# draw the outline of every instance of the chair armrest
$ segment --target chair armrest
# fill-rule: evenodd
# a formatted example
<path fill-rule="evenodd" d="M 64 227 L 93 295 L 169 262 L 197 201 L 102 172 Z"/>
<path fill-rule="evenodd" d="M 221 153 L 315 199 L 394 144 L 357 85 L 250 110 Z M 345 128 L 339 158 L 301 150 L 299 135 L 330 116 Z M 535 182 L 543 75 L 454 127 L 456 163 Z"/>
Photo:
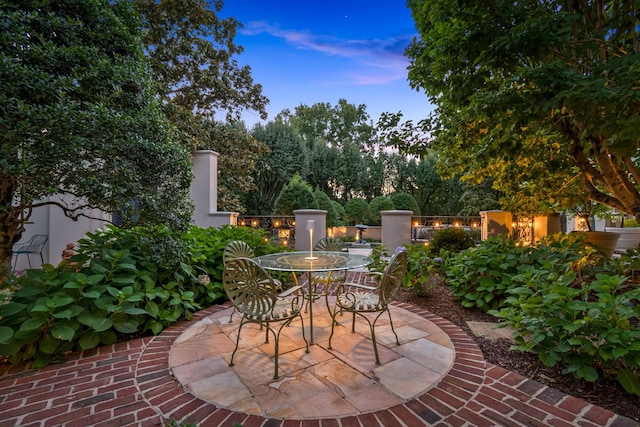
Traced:
<path fill-rule="evenodd" d="M 341 285 L 341 288 L 346 287 L 354 287 L 359 289 L 363 289 L 373 291 L 377 290 L 378 288 L 374 286 L 369 286 L 357 283 L 344 283 L 342 287 Z"/>
<path fill-rule="evenodd" d="M 304 287 L 303 285 L 297 285 L 299 286 L 294 286 L 279 294 L 278 296 L 280 297 L 284 297 L 288 296 Z"/>

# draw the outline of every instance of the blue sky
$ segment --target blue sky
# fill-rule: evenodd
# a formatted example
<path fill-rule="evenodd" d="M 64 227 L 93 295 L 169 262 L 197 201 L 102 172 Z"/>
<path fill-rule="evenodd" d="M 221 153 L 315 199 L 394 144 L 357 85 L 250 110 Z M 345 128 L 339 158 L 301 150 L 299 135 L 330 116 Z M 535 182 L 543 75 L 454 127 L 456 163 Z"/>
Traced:
<path fill-rule="evenodd" d="M 376 123 L 381 113 L 402 111 L 405 119 L 418 120 L 427 116 L 432 108 L 424 94 L 411 89 L 407 80 L 407 60 L 403 55 L 404 49 L 417 33 L 410 12 L 403 0 L 346 0 L 342 1 L 270 0 L 225 0 L 220 17 L 232 16 L 244 25 L 234 40 L 246 50 L 236 58 L 241 65 L 250 65 L 255 82 L 263 85 L 263 94 L 271 100 L 267 108 L 270 120 L 285 107 L 292 111 L 300 104 L 312 105 L 319 102 L 327 102 L 334 106 L 341 97 L 355 105 L 365 104 L 372 121 Z M 260 120 L 256 112 L 247 112 L 242 116 L 249 128 Z"/>

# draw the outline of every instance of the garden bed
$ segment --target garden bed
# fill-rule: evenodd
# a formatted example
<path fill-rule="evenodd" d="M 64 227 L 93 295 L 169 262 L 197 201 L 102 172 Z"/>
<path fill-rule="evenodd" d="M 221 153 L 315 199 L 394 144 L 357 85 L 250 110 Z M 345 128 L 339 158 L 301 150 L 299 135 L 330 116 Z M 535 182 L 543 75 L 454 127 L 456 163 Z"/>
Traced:
<path fill-rule="evenodd" d="M 496 318 L 476 308 L 468 309 L 461 306 L 444 280 L 433 274 L 425 295 L 419 295 L 416 291 L 403 289 L 397 294 L 397 299 L 426 309 L 437 315 L 446 319 L 457 325 L 473 338 L 482 351 L 486 361 L 495 365 L 500 366 L 570 395 L 584 400 L 640 422 L 640 397 L 634 396 L 627 393 L 614 378 L 602 378 L 596 383 L 575 380 L 571 375 L 562 374 L 562 368 L 557 366 L 553 368 L 546 367 L 535 354 L 510 350 L 511 342 L 505 339 L 491 340 L 482 337 L 474 336 L 467 324 L 468 321 L 497 322 Z"/>

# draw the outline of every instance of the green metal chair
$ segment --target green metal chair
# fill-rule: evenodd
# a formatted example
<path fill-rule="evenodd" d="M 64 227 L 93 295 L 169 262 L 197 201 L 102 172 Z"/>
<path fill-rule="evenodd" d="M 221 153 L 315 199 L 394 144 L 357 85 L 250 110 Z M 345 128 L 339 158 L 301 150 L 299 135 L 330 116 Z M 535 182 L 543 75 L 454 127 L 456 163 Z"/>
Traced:
<path fill-rule="evenodd" d="M 375 356 L 375 363 L 380 366 L 380 362 L 375 334 L 376 323 L 383 313 L 388 312 L 391 327 L 396 339 L 396 343 L 400 345 L 398 337 L 394 329 L 389 308 L 389 304 L 402 284 L 402 280 L 407 270 L 407 252 L 399 252 L 392 257 L 382 273 L 376 272 L 370 273 L 380 275 L 380 279 L 375 286 L 369 286 L 357 283 L 343 283 L 338 286 L 334 311 L 331 314 L 333 319 L 331 332 L 328 347 L 330 349 L 335 326 L 337 324 L 336 317 L 338 311 L 352 313 L 352 332 L 355 332 L 355 320 L 357 314 L 369 323 Z M 371 321 L 365 313 L 378 313 Z"/>
<path fill-rule="evenodd" d="M 275 364 L 274 379 L 279 379 L 278 365 L 279 351 L 279 339 L 282 328 L 290 323 L 295 318 L 300 318 L 303 338 L 306 344 L 306 352 L 309 353 L 308 342 L 304 333 L 304 324 L 296 292 L 301 286 L 295 286 L 278 295 L 277 286 L 274 280 L 266 271 L 250 258 L 238 258 L 229 261 L 223 272 L 223 285 L 226 292 L 233 305 L 242 316 L 238 331 L 236 343 L 229 366 L 234 366 L 234 358 L 238 348 L 243 326 L 248 323 L 256 323 L 266 327 L 266 343 L 269 338 L 269 331 L 274 335 L 275 353 L 274 360 Z M 277 330 L 270 326 L 277 322 L 282 323 Z M 294 294 L 296 298 L 286 298 Z"/>
<path fill-rule="evenodd" d="M 13 255 L 15 255 L 15 259 L 14 264 L 12 271 L 15 271 L 19 255 L 26 254 L 28 260 L 29 268 L 32 268 L 30 260 L 30 254 L 37 254 L 40 256 L 42 264 L 44 263 L 42 252 L 48 240 L 48 235 L 43 235 L 37 234 L 32 236 L 29 240 L 23 243 L 16 246 L 13 250 Z"/>
<path fill-rule="evenodd" d="M 229 261 L 234 259 L 241 258 L 254 258 L 255 254 L 254 250 L 245 242 L 240 240 L 236 240 L 228 243 L 225 247 L 223 254 L 223 265 L 226 267 Z M 281 281 L 273 279 L 277 287 L 279 292 L 282 292 L 283 288 Z M 233 316 L 237 310 L 234 310 L 231 314 L 229 319 L 229 323 L 232 323 Z"/>

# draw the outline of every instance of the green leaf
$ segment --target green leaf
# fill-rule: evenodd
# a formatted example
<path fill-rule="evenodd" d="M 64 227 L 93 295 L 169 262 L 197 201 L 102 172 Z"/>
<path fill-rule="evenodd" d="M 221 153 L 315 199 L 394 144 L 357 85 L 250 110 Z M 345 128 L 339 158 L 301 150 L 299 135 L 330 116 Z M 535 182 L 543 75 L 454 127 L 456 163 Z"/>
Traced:
<path fill-rule="evenodd" d="M 114 323 L 114 326 L 117 331 L 121 333 L 127 333 L 129 334 L 137 332 L 138 328 L 138 326 L 137 322 L 131 321 L 128 321 L 124 322 Z"/>
<path fill-rule="evenodd" d="M 70 319 L 72 316 L 72 312 L 70 309 L 66 309 L 59 312 L 54 313 L 53 317 L 59 319 Z"/>
<path fill-rule="evenodd" d="M 83 296 L 87 298 L 93 299 L 97 299 L 102 295 L 100 292 L 93 290 L 89 291 L 87 291 L 82 293 Z"/>
<path fill-rule="evenodd" d="M 113 325 L 112 321 L 110 319 L 106 318 L 97 318 L 92 322 L 91 327 L 97 332 L 103 332 L 109 330 Z"/>
<path fill-rule="evenodd" d="M 60 340 L 70 341 L 74 338 L 75 334 L 75 330 L 68 326 L 58 325 L 54 325 L 51 329 L 51 335 Z"/>
<path fill-rule="evenodd" d="M 597 380 L 599 376 L 597 370 L 590 366 L 581 366 L 577 371 L 578 376 L 588 381 L 593 382 Z"/>
<path fill-rule="evenodd" d="M 26 309 L 27 305 L 21 303 L 11 302 L 7 304 L 0 305 L 0 318 L 9 317 L 19 313 L 25 309 Z"/>
<path fill-rule="evenodd" d="M 80 337 L 79 344 L 81 349 L 86 350 L 94 348 L 100 344 L 100 336 L 98 333 L 91 331 L 87 331 Z"/>
<path fill-rule="evenodd" d="M 637 374 L 630 370 L 626 369 L 622 369 L 618 371 L 617 377 L 619 382 L 628 393 L 640 396 L 640 378 Z"/>
<path fill-rule="evenodd" d="M 0 343 L 3 344 L 9 343 L 7 342 L 12 339 L 14 335 L 14 332 L 12 328 L 5 326 L 0 326 Z"/>
<path fill-rule="evenodd" d="M 47 333 L 43 338 L 38 344 L 38 348 L 42 353 L 49 354 L 53 354 L 60 345 L 60 340 L 51 335 L 51 333 Z"/>
<path fill-rule="evenodd" d="M 132 315 L 146 315 L 147 313 L 144 309 L 136 307 L 127 307 L 122 310 L 122 313 L 124 313 Z"/>

